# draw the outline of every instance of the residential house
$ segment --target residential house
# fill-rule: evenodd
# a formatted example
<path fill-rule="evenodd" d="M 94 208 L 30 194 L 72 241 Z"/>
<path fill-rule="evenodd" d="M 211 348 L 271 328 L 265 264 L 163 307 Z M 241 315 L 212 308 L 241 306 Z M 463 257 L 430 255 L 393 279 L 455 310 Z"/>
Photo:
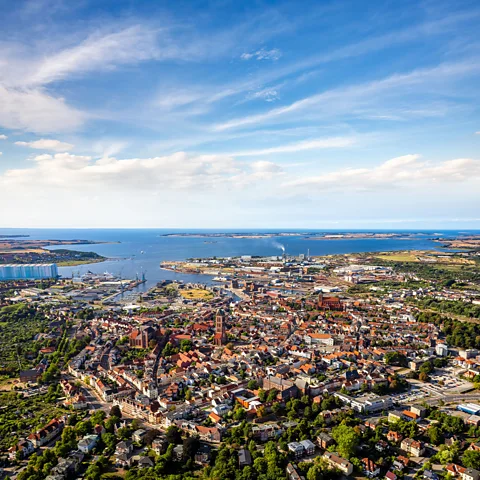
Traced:
<path fill-rule="evenodd" d="M 15 445 L 11 447 L 8 451 L 8 456 L 11 461 L 17 458 L 17 455 L 23 459 L 27 458 L 29 455 L 35 451 L 35 447 L 31 441 L 24 439 L 20 439 L 20 441 Z"/>
<path fill-rule="evenodd" d="M 325 449 L 334 444 L 334 439 L 329 435 L 327 433 L 321 432 L 317 437 L 317 444 L 318 444 L 320 448 Z"/>
<path fill-rule="evenodd" d="M 315 444 L 310 440 L 306 439 L 299 442 L 302 446 L 304 450 L 304 454 L 307 456 L 310 456 L 314 454 L 315 452 Z"/>
<path fill-rule="evenodd" d="M 347 460 L 333 453 L 329 452 L 325 452 L 323 456 L 327 461 L 332 468 L 338 469 L 347 475 L 351 475 L 353 471 L 353 465 Z"/>
<path fill-rule="evenodd" d="M 83 453 L 88 454 L 94 449 L 97 444 L 99 439 L 98 435 L 85 435 L 78 443 L 78 450 L 82 452 Z"/>
<path fill-rule="evenodd" d="M 304 452 L 304 447 L 298 442 L 291 442 L 286 446 L 288 446 L 288 450 L 292 453 L 295 459 L 301 458 L 303 456 Z"/>
<path fill-rule="evenodd" d="M 65 424 L 63 419 L 58 419 L 54 418 L 46 426 L 36 432 L 29 435 L 28 440 L 32 443 L 35 448 L 39 448 L 60 434 L 63 429 Z"/>
<path fill-rule="evenodd" d="M 380 468 L 371 459 L 367 458 L 363 458 L 362 461 L 363 471 L 368 478 L 373 478 L 377 477 L 380 473 Z"/>
<path fill-rule="evenodd" d="M 247 449 L 243 448 L 239 450 L 238 455 L 239 463 L 239 467 L 241 468 L 252 465 L 252 457 L 250 451 Z"/>
<path fill-rule="evenodd" d="M 422 455 L 425 451 L 425 449 L 423 443 L 419 441 L 414 440 L 410 438 L 407 438 L 402 441 L 400 446 L 402 450 L 416 457 L 418 457 Z"/>

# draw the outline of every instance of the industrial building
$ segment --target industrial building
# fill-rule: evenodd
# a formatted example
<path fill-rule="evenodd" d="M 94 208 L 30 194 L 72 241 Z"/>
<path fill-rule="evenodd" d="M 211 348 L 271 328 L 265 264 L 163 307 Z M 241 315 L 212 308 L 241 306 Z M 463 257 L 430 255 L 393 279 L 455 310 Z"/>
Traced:
<path fill-rule="evenodd" d="M 50 264 L 12 264 L 0 265 L 0 281 L 11 280 L 43 279 L 58 278 L 58 269 L 56 263 Z"/>
<path fill-rule="evenodd" d="M 468 404 L 460 404 L 457 406 L 457 410 L 467 413 L 471 415 L 476 415 L 480 413 L 480 405 L 475 404 L 471 403 L 466 403 Z"/>

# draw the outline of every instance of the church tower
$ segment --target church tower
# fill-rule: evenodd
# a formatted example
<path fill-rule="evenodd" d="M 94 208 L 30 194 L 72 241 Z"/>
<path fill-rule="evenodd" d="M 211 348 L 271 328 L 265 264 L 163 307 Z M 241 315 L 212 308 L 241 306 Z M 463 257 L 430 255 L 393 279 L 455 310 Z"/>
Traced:
<path fill-rule="evenodd" d="M 225 329 L 225 313 L 221 308 L 217 313 L 215 320 L 215 332 L 214 341 L 215 345 L 219 346 L 227 344 L 227 337 Z"/>

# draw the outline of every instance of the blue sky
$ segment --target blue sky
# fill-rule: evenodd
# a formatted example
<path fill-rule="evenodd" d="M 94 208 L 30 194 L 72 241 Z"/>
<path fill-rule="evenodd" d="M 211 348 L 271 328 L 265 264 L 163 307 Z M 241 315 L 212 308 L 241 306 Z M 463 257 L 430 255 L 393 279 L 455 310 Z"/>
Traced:
<path fill-rule="evenodd" d="M 3 14 L 0 45 L 0 227 L 100 227 L 443 228 L 480 228 L 480 3 L 468 0 L 302 1 L 200 1 L 52 0 L 0 1 Z"/>

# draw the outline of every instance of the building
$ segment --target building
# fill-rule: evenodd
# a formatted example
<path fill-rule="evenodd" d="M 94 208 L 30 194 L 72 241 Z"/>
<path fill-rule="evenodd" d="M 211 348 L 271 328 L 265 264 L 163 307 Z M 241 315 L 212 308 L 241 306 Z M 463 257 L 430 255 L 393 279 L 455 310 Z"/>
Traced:
<path fill-rule="evenodd" d="M 338 397 L 342 402 L 351 407 L 356 411 L 362 413 L 366 413 L 383 411 L 387 410 L 393 406 L 393 399 L 389 396 L 379 396 L 372 394 L 359 397 L 352 397 L 348 395 L 343 394 L 336 392 L 334 396 Z"/>
<path fill-rule="evenodd" d="M 480 413 L 480 405 L 475 404 L 471 403 L 466 403 L 468 404 L 460 404 L 457 406 L 457 410 L 467 413 L 471 415 L 476 415 Z"/>
<path fill-rule="evenodd" d="M 320 448 L 325 449 L 334 444 L 334 441 L 332 437 L 326 433 L 322 432 L 317 436 L 317 442 Z"/>
<path fill-rule="evenodd" d="M 350 476 L 353 471 L 353 464 L 347 460 L 333 453 L 329 452 L 325 452 L 323 456 L 327 461 L 332 468 L 337 469 L 343 472 L 345 474 Z"/>
<path fill-rule="evenodd" d="M 279 394 L 277 395 L 283 400 L 287 400 L 290 398 L 296 398 L 299 393 L 299 389 L 293 381 L 289 380 L 285 380 L 271 375 L 269 375 L 263 379 L 263 384 L 262 386 L 265 391 L 270 391 L 268 390 L 274 389 L 278 390 Z"/>
<path fill-rule="evenodd" d="M 363 471 L 367 477 L 372 478 L 377 477 L 380 473 L 380 468 L 371 459 L 367 458 L 362 458 Z"/>
<path fill-rule="evenodd" d="M 58 278 L 58 269 L 56 264 L 52 263 L 53 264 L 12 264 L 0 265 L 0 281 L 7 280 L 27 280 L 31 279 L 36 280 Z"/>
<path fill-rule="evenodd" d="M 82 452 L 82 453 L 89 454 L 95 447 L 96 446 L 99 439 L 98 435 L 87 435 L 81 439 L 78 443 L 78 450 Z"/>
<path fill-rule="evenodd" d="M 441 356 L 443 357 L 448 355 L 448 347 L 446 344 L 440 343 L 441 344 L 437 344 L 435 349 L 436 355 Z"/>
<path fill-rule="evenodd" d="M 238 455 L 239 463 L 239 467 L 241 468 L 252 465 L 252 457 L 249 450 L 244 448 L 243 448 L 239 450 Z"/>
<path fill-rule="evenodd" d="M 42 374 L 42 370 L 38 369 L 30 369 L 28 370 L 20 371 L 20 381 L 23 383 L 31 382 L 34 383 L 40 378 Z"/>
<path fill-rule="evenodd" d="M 299 474 L 295 467 L 295 466 L 290 463 L 287 465 L 286 472 L 289 479 L 290 480 L 305 480 L 304 477 Z"/>
<path fill-rule="evenodd" d="M 151 326 L 146 326 L 139 329 L 136 329 L 131 332 L 129 336 L 129 344 L 131 348 L 140 348 L 145 349 L 149 347 L 149 342 L 155 335 L 155 331 Z"/>
<path fill-rule="evenodd" d="M 321 294 L 320 292 L 317 305 L 320 310 L 343 311 L 343 305 L 339 298 L 334 296 L 330 297 L 325 297 L 322 292 Z"/>
<path fill-rule="evenodd" d="M 401 443 L 401 449 L 410 454 L 416 457 L 420 457 L 425 451 L 425 449 L 423 443 L 419 441 L 414 440 L 410 438 L 405 438 Z"/>
<path fill-rule="evenodd" d="M 426 408 L 420 405 L 412 405 L 410 409 L 411 412 L 422 418 L 426 416 L 427 410 Z"/>
<path fill-rule="evenodd" d="M 40 447 L 47 443 L 61 433 L 65 425 L 63 420 L 53 419 L 44 427 L 36 432 L 29 435 L 28 439 L 34 446 L 36 448 Z"/>
<path fill-rule="evenodd" d="M 306 344 L 308 345 L 317 344 L 329 346 L 333 346 L 334 344 L 334 339 L 331 335 L 327 334 L 315 333 L 311 333 L 306 335 L 305 335 L 304 339 Z"/>
<path fill-rule="evenodd" d="M 27 458 L 30 454 L 34 452 L 35 450 L 33 443 L 29 440 L 21 439 L 17 444 L 11 447 L 8 451 L 8 456 L 10 460 L 15 460 L 19 455 L 23 459 Z"/>
<path fill-rule="evenodd" d="M 314 443 L 310 440 L 306 439 L 308 440 L 303 440 L 299 442 L 303 447 L 304 449 L 304 453 L 306 456 L 310 456 L 314 454 L 315 452 L 315 447 Z"/>
<path fill-rule="evenodd" d="M 304 448 L 302 444 L 298 442 L 291 442 L 289 443 L 288 444 L 288 449 L 293 455 L 295 459 L 297 459 L 301 458 L 304 454 Z"/>
<path fill-rule="evenodd" d="M 224 312 L 221 308 L 217 314 L 215 318 L 215 327 L 214 344 L 218 346 L 225 345 L 227 342 L 227 337 L 225 327 L 225 323 Z"/>

